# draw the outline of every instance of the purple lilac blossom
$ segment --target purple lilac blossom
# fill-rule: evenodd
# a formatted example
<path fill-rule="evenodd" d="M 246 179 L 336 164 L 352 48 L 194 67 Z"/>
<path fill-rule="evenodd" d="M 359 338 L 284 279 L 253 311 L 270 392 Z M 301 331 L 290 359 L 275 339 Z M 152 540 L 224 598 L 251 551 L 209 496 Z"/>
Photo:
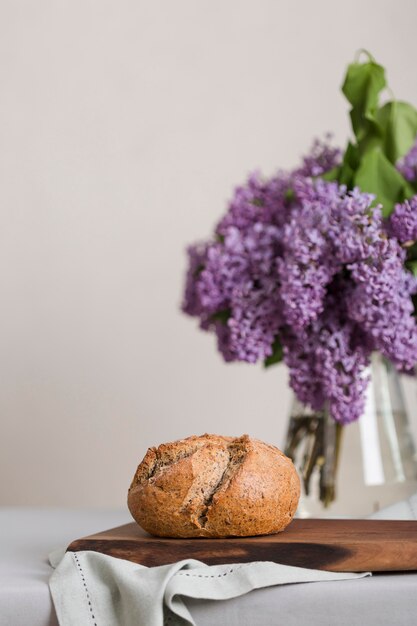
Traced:
<path fill-rule="evenodd" d="M 370 360 L 370 352 L 366 341 L 357 325 L 346 317 L 343 285 L 339 284 L 335 293 L 328 293 L 323 312 L 310 326 L 300 334 L 291 336 L 285 346 L 285 361 L 290 370 L 290 383 L 300 400 L 305 403 L 311 405 L 314 410 L 322 410 L 325 405 L 334 419 L 342 423 L 348 423 L 358 418 L 363 413 L 365 393 L 368 381 L 365 372 Z"/>
<path fill-rule="evenodd" d="M 389 219 L 389 229 L 391 234 L 401 243 L 409 243 L 417 241 L 417 195 L 402 203 L 395 206 L 394 210 Z"/>
<path fill-rule="evenodd" d="M 201 304 L 198 292 L 199 278 L 199 274 L 205 267 L 208 244 L 204 243 L 191 245 L 187 248 L 188 264 L 186 279 L 186 283 L 183 300 L 182 309 L 184 312 L 191 316 L 204 316 L 205 312 L 203 307 Z"/>
<path fill-rule="evenodd" d="M 404 177 L 404 178 L 410 182 L 417 181 L 417 137 L 414 144 L 408 153 L 404 157 L 399 160 L 397 164 L 397 168 Z"/>
<path fill-rule="evenodd" d="M 404 269 L 405 252 L 399 246 L 395 239 L 386 239 L 375 245 L 373 255 L 366 259 L 349 265 L 352 279 L 351 291 L 347 307 L 349 316 L 372 338 L 373 348 L 379 351 L 390 360 L 399 370 L 410 371 L 417 361 L 417 336 L 413 304 L 410 297 L 415 290 L 416 282 Z"/>
<path fill-rule="evenodd" d="M 358 258 L 367 258 L 369 243 L 380 236 L 382 225 L 379 212 L 370 209 L 374 197 L 355 190 L 348 194 L 345 187 L 319 180 L 304 179 L 295 180 L 294 187 L 300 206 L 293 212 L 289 223 L 283 227 L 283 252 L 277 263 L 284 313 L 288 324 L 296 328 L 302 328 L 315 319 L 324 307 L 327 286 L 344 265 Z"/>
<path fill-rule="evenodd" d="M 292 176 L 283 172 L 279 173 L 269 180 L 264 180 L 257 171 L 250 175 L 246 184 L 236 188 L 234 195 L 229 204 L 228 210 L 216 227 L 216 235 L 224 237 L 229 227 L 233 226 L 242 232 L 251 227 L 256 223 L 264 223 L 270 225 L 282 226 L 286 221 L 291 208 L 291 204 L 287 196 L 292 187 Z"/>
<path fill-rule="evenodd" d="M 409 223 L 399 208 L 387 230 L 379 208 L 372 208 L 373 196 L 308 176 L 337 157 L 324 160 L 321 152 L 316 169 L 312 160 L 304 159 L 303 168 L 264 180 L 257 174 L 252 175 L 246 184 L 237 188 L 226 213 L 216 228 L 214 241 L 189 247 L 189 265 L 183 307 L 184 312 L 199 318 L 201 327 L 217 334 L 218 348 L 226 361 L 243 361 L 254 363 L 271 355 L 273 342 L 278 338 L 284 349 L 284 359 L 290 371 L 290 383 L 300 400 L 318 410 L 327 405 L 335 420 L 345 424 L 359 418 L 362 412 L 367 381 L 365 373 L 372 350 L 380 350 L 398 369 L 408 371 L 417 361 L 417 332 L 411 296 L 416 290 L 417 282 L 404 267 L 404 251 L 395 235 L 400 222 L 407 228 Z"/>
<path fill-rule="evenodd" d="M 323 174 L 340 165 L 342 153 L 338 147 L 333 147 L 330 143 L 332 136 L 330 134 L 326 136 L 326 142 L 316 138 L 313 143 L 309 154 L 303 157 L 301 167 L 294 172 L 298 175 L 308 177 L 315 177 Z"/>

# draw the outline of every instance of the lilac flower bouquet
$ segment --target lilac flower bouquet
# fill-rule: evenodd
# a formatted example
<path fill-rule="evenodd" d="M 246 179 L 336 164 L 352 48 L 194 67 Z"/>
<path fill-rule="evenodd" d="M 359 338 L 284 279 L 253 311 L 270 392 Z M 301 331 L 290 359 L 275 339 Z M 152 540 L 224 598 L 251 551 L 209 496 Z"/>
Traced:
<path fill-rule="evenodd" d="M 371 352 L 378 351 L 400 370 L 411 373 L 417 361 L 416 293 L 417 243 L 417 111 L 409 104 L 392 100 L 379 107 L 380 94 L 386 85 L 384 69 L 369 54 L 367 62 L 350 64 L 342 89 L 352 107 L 350 113 L 354 137 L 344 152 L 332 146 L 329 140 L 315 142 L 311 151 L 294 171 L 281 171 L 267 180 L 256 172 L 237 188 L 211 239 L 188 247 L 189 262 L 183 304 L 184 312 L 199 319 L 200 327 L 216 335 L 218 348 L 225 361 L 263 362 L 267 366 L 284 361 L 289 369 L 291 385 L 300 401 L 318 412 L 326 406 L 334 421 L 344 424 L 357 420 L 362 414 Z"/>

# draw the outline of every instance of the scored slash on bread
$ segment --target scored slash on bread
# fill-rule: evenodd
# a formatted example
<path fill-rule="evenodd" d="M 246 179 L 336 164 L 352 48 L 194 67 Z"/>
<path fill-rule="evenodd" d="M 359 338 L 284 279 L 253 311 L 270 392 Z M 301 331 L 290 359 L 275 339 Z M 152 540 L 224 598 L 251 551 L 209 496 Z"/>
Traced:
<path fill-rule="evenodd" d="M 245 536 L 274 533 L 283 530 L 294 517 L 300 493 L 300 482 L 292 462 L 277 448 L 245 435 L 236 438 L 205 434 L 161 445 L 157 448 L 150 448 L 138 467 L 128 493 L 128 505 L 132 515 L 139 525 L 151 534 L 169 537 L 212 537 Z"/>

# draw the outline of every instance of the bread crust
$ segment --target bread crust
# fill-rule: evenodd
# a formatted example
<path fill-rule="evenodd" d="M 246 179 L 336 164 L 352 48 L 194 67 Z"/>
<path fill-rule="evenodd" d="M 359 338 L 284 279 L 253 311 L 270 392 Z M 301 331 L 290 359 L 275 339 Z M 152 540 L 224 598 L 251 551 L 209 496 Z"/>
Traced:
<path fill-rule="evenodd" d="M 168 537 L 220 537 L 270 534 L 282 531 L 291 521 L 297 508 L 300 492 L 300 480 L 291 460 L 277 448 L 245 435 L 235 438 L 207 434 L 191 437 L 149 449 L 137 469 L 128 492 L 128 507 L 133 517 L 140 526 L 153 535 Z"/>

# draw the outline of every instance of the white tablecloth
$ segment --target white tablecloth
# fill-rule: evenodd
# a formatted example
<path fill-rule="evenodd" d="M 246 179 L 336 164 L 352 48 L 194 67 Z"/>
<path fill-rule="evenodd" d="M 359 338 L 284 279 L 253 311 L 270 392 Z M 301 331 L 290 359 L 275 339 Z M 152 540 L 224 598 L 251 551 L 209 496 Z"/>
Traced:
<path fill-rule="evenodd" d="M 187 604 L 198 626 L 272 626 L 284 624 L 288 626 L 405 626 L 414 626 L 417 622 L 417 573 L 404 574 L 376 575 L 368 579 L 338 582 L 298 584 L 259 590 L 239 598 L 222 602 L 198 601 L 187 600 Z M 56 626 L 57 623 L 47 583 L 52 572 L 46 557 L 53 549 L 69 543 L 72 539 L 130 521 L 129 514 L 125 512 L 3 508 L 0 512 L 0 626 Z"/>

